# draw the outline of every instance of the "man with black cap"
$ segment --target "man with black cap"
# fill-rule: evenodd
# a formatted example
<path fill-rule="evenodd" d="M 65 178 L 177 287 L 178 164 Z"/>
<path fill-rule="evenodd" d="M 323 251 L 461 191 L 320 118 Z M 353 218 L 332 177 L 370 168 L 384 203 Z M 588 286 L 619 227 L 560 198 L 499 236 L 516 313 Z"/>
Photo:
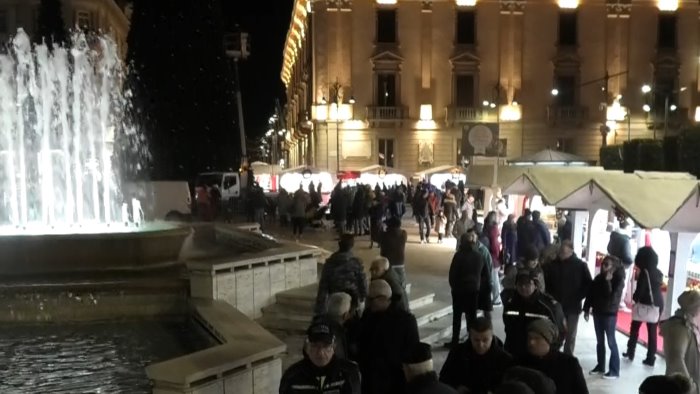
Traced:
<path fill-rule="evenodd" d="M 353 255 L 352 250 L 354 246 L 354 236 L 351 234 L 344 234 L 340 236 L 339 245 L 339 250 L 331 255 L 324 264 L 318 286 L 318 290 L 315 311 L 315 315 L 320 315 L 325 313 L 327 308 L 327 299 L 330 294 L 337 292 L 344 292 L 348 294 L 352 297 L 352 307 L 353 311 L 364 302 L 367 295 L 367 283 L 363 265 L 361 260 Z"/>
<path fill-rule="evenodd" d="M 558 329 L 559 334 L 553 347 L 557 349 L 562 345 L 558 338 L 564 338 L 566 334 L 566 323 L 561 305 L 550 296 L 539 291 L 536 284 L 537 278 L 537 272 L 526 270 L 520 270 L 516 276 L 516 291 L 509 294 L 504 300 L 504 306 L 503 319 L 506 333 L 505 350 L 512 354 L 516 359 L 525 355 L 527 350 L 527 326 L 533 321 L 539 319 L 546 319 L 552 321 Z"/>
<path fill-rule="evenodd" d="M 430 345 L 423 343 L 416 343 L 407 353 L 403 361 L 403 368 L 407 383 L 405 392 L 408 394 L 458 394 L 455 390 L 449 386 L 438 381 L 438 377 L 434 370 L 431 349 Z"/>
<path fill-rule="evenodd" d="M 350 394 L 361 394 L 360 372 L 356 363 L 335 357 L 334 350 L 334 335 L 330 325 L 322 321 L 316 321 L 308 328 L 304 352 L 304 359 L 294 364 L 287 369 L 281 378 L 279 394 L 306 394 L 327 393 Z"/>
<path fill-rule="evenodd" d="M 549 319 L 542 318 L 532 321 L 527 328 L 527 354 L 520 359 L 519 364 L 525 367 L 534 369 L 543 373 L 554 381 L 557 394 L 588 394 L 588 388 L 579 362 L 576 357 L 559 351 L 555 345 L 558 341 L 559 334 L 556 326 Z"/>

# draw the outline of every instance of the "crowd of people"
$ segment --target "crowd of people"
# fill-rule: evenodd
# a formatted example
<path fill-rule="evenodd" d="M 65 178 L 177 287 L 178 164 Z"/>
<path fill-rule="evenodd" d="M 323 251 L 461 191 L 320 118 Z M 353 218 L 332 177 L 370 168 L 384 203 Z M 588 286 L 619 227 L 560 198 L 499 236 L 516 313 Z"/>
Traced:
<path fill-rule="evenodd" d="M 422 182 L 414 188 L 397 186 L 389 190 L 374 190 L 362 185 L 352 188 L 337 186 L 331 197 L 331 215 L 339 232 L 339 249 L 327 259 L 321 274 L 313 322 L 307 332 L 303 359 L 284 372 L 280 394 L 323 392 L 380 394 L 389 393 L 493 393 L 584 394 L 589 392 L 580 361 L 574 356 L 579 316 L 594 320 L 597 364 L 588 374 L 616 380 L 620 375 L 620 356 L 615 338 L 618 312 L 632 267 L 638 272 L 632 300 L 645 308 L 635 308 L 627 351 L 621 355 L 633 361 L 640 326 L 645 322 L 649 331 L 648 353 L 643 363 L 653 368 L 656 355 L 656 334 L 663 305 L 660 289 L 661 276 L 655 251 L 649 246 L 640 247 L 633 259 L 630 248 L 620 242 L 619 232 L 614 231 L 598 274 L 592 278 L 588 265 L 575 254 L 570 219 L 560 215 L 556 237 L 552 237 L 539 212 L 526 210 L 519 219 L 499 209 L 502 199 L 494 204 L 497 209 L 486 214 L 482 224 L 478 221 L 475 197 L 461 185 L 448 184 L 443 193 Z M 447 275 L 453 303 L 453 330 L 447 359 L 439 372 L 434 370 L 430 346 L 420 342 L 416 319 L 411 313 L 406 292 L 404 260 L 407 234 L 400 224 L 409 200 L 424 244 L 429 242 L 432 229 L 438 234 L 438 242 L 452 236 L 459 241 Z M 667 360 L 667 376 L 651 376 L 638 389 L 643 394 L 667 393 L 698 394 L 700 363 L 700 293 L 688 290 L 678 298 L 680 308 L 670 319 L 660 323 Z M 355 236 L 368 234 L 380 246 L 380 256 L 371 262 L 368 279 L 361 260 L 353 254 Z M 504 338 L 496 337 L 491 318 L 495 305 L 503 306 Z M 463 314 L 467 325 L 467 339 L 461 337 Z"/>

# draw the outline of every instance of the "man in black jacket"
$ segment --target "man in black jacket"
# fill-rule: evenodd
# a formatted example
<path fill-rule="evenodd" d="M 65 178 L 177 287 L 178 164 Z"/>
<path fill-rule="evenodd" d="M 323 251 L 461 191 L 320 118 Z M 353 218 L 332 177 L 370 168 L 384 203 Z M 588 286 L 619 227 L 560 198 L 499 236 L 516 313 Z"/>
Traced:
<path fill-rule="evenodd" d="M 544 267 L 545 284 L 547 282 L 547 292 L 561 304 L 567 323 L 567 334 L 564 341 L 564 353 L 571 355 L 574 351 L 579 318 L 581 311 L 581 303 L 588 293 L 592 280 L 588 266 L 574 254 L 572 240 L 563 240 L 560 245 L 559 253 L 556 259 Z"/>
<path fill-rule="evenodd" d="M 405 393 L 406 380 L 402 368 L 402 363 L 407 351 L 420 341 L 415 317 L 409 313 L 400 309 L 391 307 L 391 288 L 386 281 L 379 279 L 371 282 L 369 287 L 368 306 L 360 321 L 359 350 L 359 362 L 362 375 L 362 394 L 401 394 Z"/>
<path fill-rule="evenodd" d="M 279 394 L 314 394 L 318 393 L 361 394 L 360 376 L 358 367 L 355 363 L 335 357 L 334 352 L 334 337 L 331 327 L 322 321 L 317 321 L 310 326 L 307 332 L 307 337 L 305 345 L 304 359 L 290 366 L 283 375 L 280 383 Z"/>
<path fill-rule="evenodd" d="M 469 232 L 461 237 L 459 249 L 453 258 L 449 272 L 449 282 L 452 294 L 453 312 L 453 330 L 452 339 L 449 346 L 455 346 L 459 343 L 462 315 L 466 314 L 467 328 L 476 317 L 481 286 L 488 286 L 491 276 L 482 256 L 478 251 L 477 236 L 475 232 Z M 490 288 L 482 290 L 488 290 L 490 295 Z"/>
<path fill-rule="evenodd" d="M 619 228 L 616 230 L 611 232 L 607 248 L 608 254 L 620 259 L 624 267 L 625 272 L 624 287 L 620 304 L 620 308 L 624 309 L 628 309 L 625 300 L 631 289 L 630 283 L 633 270 L 634 257 L 632 252 L 630 236 L 628 233 L 628 221 L 624 218 L 618 218 L 619 224 Z"/>
<path fill-rule="evenodd" d="M 386 257 L 378 257 L 373 260 L 370 267 L 370 271 L 371 279 L 383 279 L 389 284 L 392 290 L 392 305 L 409 312 L 409 305 L 408 300 L 399 278 L 397 276 L 395 271 L 391 269 L 389 261 Z"/>
<path fill-rule="evenodd" d="M 354 245 L 354 238 L 352 234 L 344 234 L 340 237 L 339 244 L 339 250 L 331 255 L 324 264 L 319 282 L 315 310 L 315 314 L 324 314 L 326 310 L 327 297 L 334 292 L 344 292 L 348 294 L 352 297 L 352 309 L 356 308 L 365 301 L 367 294 L 367 284 L 362 261 L 351 252 Z"/>
<path fill-rule="evenodd" d="M 494 336 L 492 322 L 484 317 L 478 317 L 469 328 L 469 340 L 452 348 L 449 353 L 440 373 L 440 381 L 445 383 L 458 390 L 472 394 L 487 394 L 495 391 L 502 380 L 504 372 L 514 364 L 512 356 L 503 350 L 501 341 Z"/>
<path fill-rule="evenodd" d="M 527 352 L 527 327 L 533 321 L 540 319 L 546 319 L 552 321 L 557 327 L 559 332 L 558 339 L 566 336 L 566 323 L 561 305 L 549 295 L 538 290 L 535 283 L 536 273 L 529 271 L 520 271 L 516 277 L 516 292 L 509 294 L 504 303 L 503 319 L 506 333 L 505 350 L 517 358 L 522 357 Z M 553 348 L 558 349 L 562 343 L 558 342 L 552 343 Z"/>

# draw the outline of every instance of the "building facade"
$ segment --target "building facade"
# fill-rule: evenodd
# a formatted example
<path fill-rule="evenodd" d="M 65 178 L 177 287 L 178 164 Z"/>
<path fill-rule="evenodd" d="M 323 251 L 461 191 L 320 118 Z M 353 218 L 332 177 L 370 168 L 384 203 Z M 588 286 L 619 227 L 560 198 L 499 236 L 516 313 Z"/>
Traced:
<path fill-rule="evenodd" d="M 62 0 L 63 19 L 68 30 L 78 27 L 82 29 L 110 34 L 117 44 L 122 59 L 126 58 L 127 40 L 129 29 L 129 8 L 125 2 L 113 0 Z M 16 32 L 18 28 L 23 28 L 31 37 L 38 31 L 38 24 L 39 0 L 0 0 L 0 42 L 7 42 Z"/>
<path fill-rule="evenodd" d="M 289 132 L 286 139 L 290 165 L 311 165 L 332 171 L 356 169 L 378 164 L 413 172 L 441 165 L 455 165 L 483 153 L 511 158 L 548 148 L 559 149 L 597 161 L 601 144 L 621 143 L 629 138 L 660 138 L 695 120 L 700 78 L 700 7 L 697 2 L 672 0 L 420 0 L 296 0 L 284 53 L 282 79 L 287 88 L 286 118 Z M 472 141 L 489 147 L 463 153 L 463 134 L 482 122 L 489 126 Z"/>

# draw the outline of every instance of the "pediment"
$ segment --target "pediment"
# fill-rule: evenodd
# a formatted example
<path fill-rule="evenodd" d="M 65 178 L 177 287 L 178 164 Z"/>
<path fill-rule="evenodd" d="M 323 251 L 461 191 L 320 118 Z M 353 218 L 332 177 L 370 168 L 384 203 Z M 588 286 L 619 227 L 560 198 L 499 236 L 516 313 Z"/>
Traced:
<path fill-rule="evenodd" d="M 401 63 L 404 59 L 398 49 L 387 49 L 377 48 L 373 53 L 370 59 L 373 63 Z"/>
<path fill-rule="evenodd" d="M 460 65 L 478 66 L 480 63 L 480 58 L 474 53 L 470 51 L 458 51 L 449 59 L 453 66 Z"/>

